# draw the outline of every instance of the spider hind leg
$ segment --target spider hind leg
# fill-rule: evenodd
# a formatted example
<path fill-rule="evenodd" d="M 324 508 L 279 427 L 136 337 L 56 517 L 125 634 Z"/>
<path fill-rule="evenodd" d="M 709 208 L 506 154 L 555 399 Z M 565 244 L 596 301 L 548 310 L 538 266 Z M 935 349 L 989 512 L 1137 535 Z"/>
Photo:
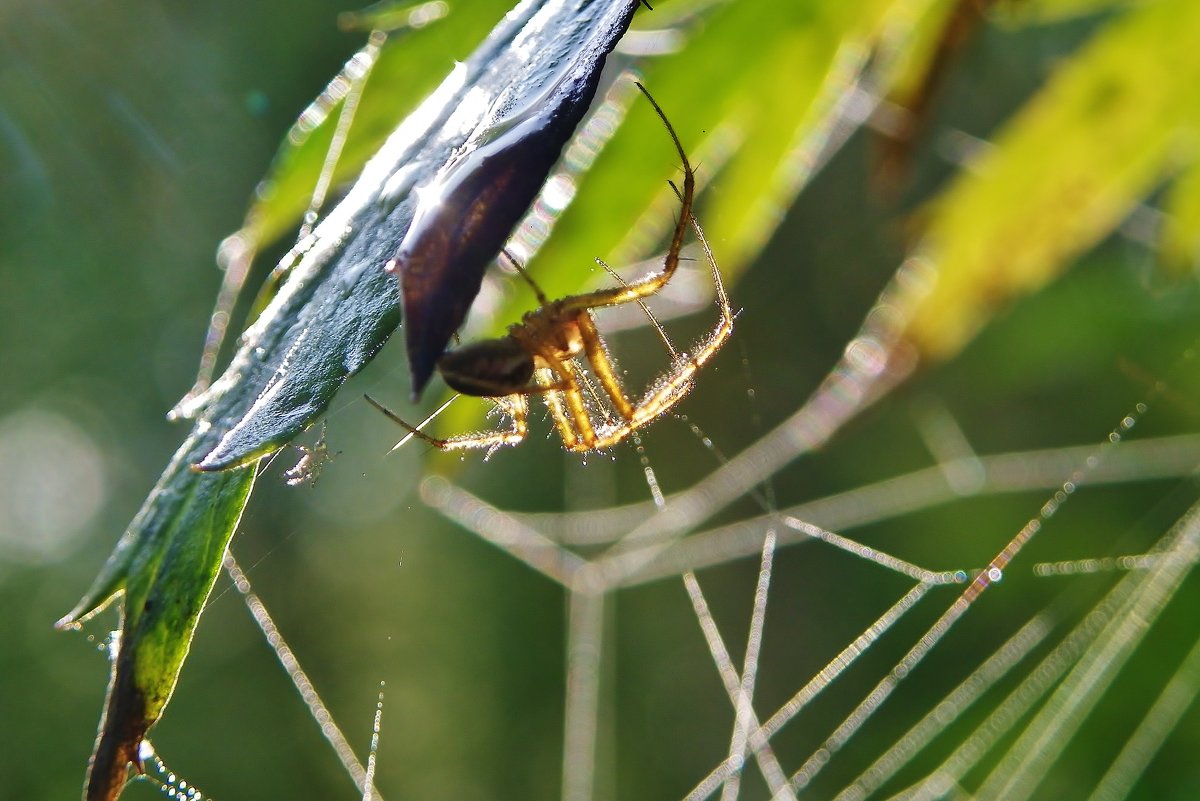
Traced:
<path fill-rule="evenodd" d="M 486 450 L 489 457 L 498 447 L 518 444 L 525 439 L 527 432 L 528 403 L 525 394 L 517 393 L 493 398 L 494 405 L 513 421 L 510 429 L 486 431 L 443 439 L 433 437 L 405 421 L 385 406 L 368 395 L 363 395 L 367 401 L 391 420 L 409 432 L 393 449 L 400 447 L 411 437 L 416 437 L 441 450 L 447 451 L 454 450 L 479 449 Z"/>

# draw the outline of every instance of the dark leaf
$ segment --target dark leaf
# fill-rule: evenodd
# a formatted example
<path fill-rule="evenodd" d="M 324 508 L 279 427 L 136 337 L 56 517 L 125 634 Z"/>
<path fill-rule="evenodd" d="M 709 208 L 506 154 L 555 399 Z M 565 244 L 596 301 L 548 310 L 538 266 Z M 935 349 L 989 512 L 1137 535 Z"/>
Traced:
<path fill-rule="evenodd" d="M 590 31 L 555 27 L 536 52 L 536 63 L 526 63 L 531 57 L 525 46 L 515 47 L 496 63 L 493 77 L 512 76 L 511 83 L 495 85 L 500 93 L 486 100 L 486 111 L 463 146 L 431 183 L 419 189 L 420 200 L 413 222 L 397 254 L 396 265 L 400 274 L 406 324 L 406 341 L 415 396 L 423 389 L 453 332 L 460 326 L 480 286 L 485 267 L 494 258 L 526 210 L 593 99 L 604 60 L 628 25 L 636 2 L 616 3 L 607 14 L 598 14 Z"/>

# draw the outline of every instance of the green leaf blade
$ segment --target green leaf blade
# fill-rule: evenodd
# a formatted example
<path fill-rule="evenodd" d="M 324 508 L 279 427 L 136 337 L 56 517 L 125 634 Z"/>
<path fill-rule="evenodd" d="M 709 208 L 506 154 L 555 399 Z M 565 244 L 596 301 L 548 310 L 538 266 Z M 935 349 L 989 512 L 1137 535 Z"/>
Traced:
<path fill-rule="evenodd" d="M 140 765 L 139 749 L 146 732 L 159 719 L 172 694 L 203 607 L 211 591 L 225 551 L 250 494 L 255 476 L 254 466 L 210 475 L 193 470 L 190 463 L 212 445 L 195 435 L 180 448 L 84 599 L 58 624 L 60 628 L 73 627 L 107 603 L 116 591 L 124 589 L 120 639 L 97 743 L 89 769 L 85 798 L 89 801 L 116 799 L 125 783 L 129 763 Z"/>

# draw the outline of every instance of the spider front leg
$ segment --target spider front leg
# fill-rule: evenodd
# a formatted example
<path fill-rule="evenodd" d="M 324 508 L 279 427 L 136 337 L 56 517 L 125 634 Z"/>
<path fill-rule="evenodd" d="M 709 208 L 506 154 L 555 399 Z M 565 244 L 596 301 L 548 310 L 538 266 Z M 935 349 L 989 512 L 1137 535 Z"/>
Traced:
<path fill-rule="evenodd" d="M 693 219 L 692 212 L 695 190 L 695 173 L 688 159 L 679 137 L 660 106 L 641 84 L 637 83 L 639 89 L 649 101 L 665 126 L 674 145 L 684 173 L 682 190 L 676 189 L 676 194 L 680 200 L 679 214 L 661 270 L 630 284 L 569 297 L 559 302 L 560 308 L 565 312 L 586 312 L 594 308 L 612 306 L 637 301 L 655 294 L 668 284 L 678 268 L 686 229 Z"/>

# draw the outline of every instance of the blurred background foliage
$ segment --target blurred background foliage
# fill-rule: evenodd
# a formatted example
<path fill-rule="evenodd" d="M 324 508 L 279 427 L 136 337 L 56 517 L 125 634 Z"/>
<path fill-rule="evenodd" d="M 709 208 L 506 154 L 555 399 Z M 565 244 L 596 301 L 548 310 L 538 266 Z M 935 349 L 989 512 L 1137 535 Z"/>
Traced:
<path fill-rule="evenodd" d="M 734 341 L 681 409 L 726 453 L 737 453 L 795 410 L 824 376 L 906 256 L 955 266 L 910 329 L 925 353 L 956 358 L 927 368 L 818 454 L 791 465 L 772 480 L 781 505 L 817 498 L 933 463 L 920 429 L 949 412 L 979 453 L 1098 444 L 1135 403 L 1158 394 L 1134 438 L 1195 432 L 1197 297 L 1200 8 L 1184 0 L 1138 3 L 1037 0 L 994 4 L 985 19 L 945 28 L 974 3 L 916 2 L 896 4 L 792 3 L 767 24 L 761 5 L 742 0 L 698 12 L 689 51 L 645 65 L 645 80 L 710 174 L 700 214 L 742 309 Z M 81 594 L 183 435 L 162 416 L 190 385 L 219 274 L 212 266 L 216 243 L 242 224 L 248 199 L 296 115 L 362 41 L 333 25 L 346 2 L 54 5 L 15 1 L 0 8 L 0 345 L 6 376 L 0 390 L 0 676 L 0 796 L 18 798 L 76 797 L 108 678 L 101 623 L 84 635 L 54 634 L 49 627 Z M 414 490 L 426 471 L 444 473 L 505 510 L 599 509 L 648 498 L 642 465 L 632 447 L 582 461 L 540 435 L 485 462 L 408 449 L 384 458 L 397 431 L 358 400 L 362 390 L 389 400 L 408 396 L 400 348 L 390 346 L 335 402 L 328 419 L 329 446 L 339 453 L 314 488 L 284 486 L 285 453 L 260 481 L 233 547 L 354 745 L 365 751 L 380 680 L 387 682 L 378 785 L 387 797 L 551 798 L 559 793 L 564 613 L 562 590 L 424 508 Z M 170 766 L 215 798 L 350 797 L 356 795 L 237 599 L 220 581 L 170 709 L 151 737 Z M 678 798 L 724 756 L 732 716 L 679 581 L 665 580 L 618 594 L 609 608 L 599 798 Z M 1071 581 L 1033 577 L 1033 562 L 1143 552 L 1197 497 L 1195 481 L 1162 479 L 1082 490 L 1004 579 L 821 777 L 814 796 L 830 797 L 1034 612 L 1049 605 L 1068 627 L 1117 579 L 1110 572 Z M 763 710 L 774 708 L 868 625 L 906 585 L 840 552 L 809 544 L 780 552 L 758 692 Z M 657 197 L 675 164 L 651 113 L 635 104 L 628 124 L 599 158 L 532 270 L 554 296 L 599 278 L 592 256 L 623 264 L 651 246 L 622 243 L 638 218 L 671 218 Z M 1039 797 L 1083 798 L 1192 642 L 1200 588 L 1187 583 L 1040 790 Z M 857 539 L 938 569 L 981 565 L 1043 504 L 1044 490 L 960 501 L 849 532 Z M 786 765 L 799 764 L 929 623 L 930 608 L 904 623 L 776 742 Z M 426 68 L 397 72 L 395 105 L 413 102 L 491 27 L 505 3 L 474 4 L 401 43 Z M 874 68 L 891 101 L 922 110 L 910 141 L 859 129 L 823 164 L 840 132 L 812 122 L 855 97 L 848 79 L 877 43 Z M 666 419 L 646 434 L 646 454 L 666 492 L 687 488 L 717 464 L 685 424 Z M 1187 714 L 1131 798 L 1195 798 L 1200 716 Z M 727 641 L 743 642 L 758 561 L 751 558 L 699 574 Z M 282 241 L 305 193 L 301 154 L 283 154 L 279 187 L 258 195 L 280 210 L 255 218 Z M 615 335 L 610 342 L 631 374 L 652 376 L 663 363 L 652 331 Z M 488 302 L 498 326 L 532 304 L 518 286 Z M 705 311 L 669 326 L 682 343 L 710 324 Z M 643 29 L 674 12 L 667 1 L 637 18 Z M 746 499 L 721 516 L 729 521 L 757 513 Z M 364 116 L 360 136 L 388 130 Z M 871 128 L 889 128 L 885 103 Z"/>

